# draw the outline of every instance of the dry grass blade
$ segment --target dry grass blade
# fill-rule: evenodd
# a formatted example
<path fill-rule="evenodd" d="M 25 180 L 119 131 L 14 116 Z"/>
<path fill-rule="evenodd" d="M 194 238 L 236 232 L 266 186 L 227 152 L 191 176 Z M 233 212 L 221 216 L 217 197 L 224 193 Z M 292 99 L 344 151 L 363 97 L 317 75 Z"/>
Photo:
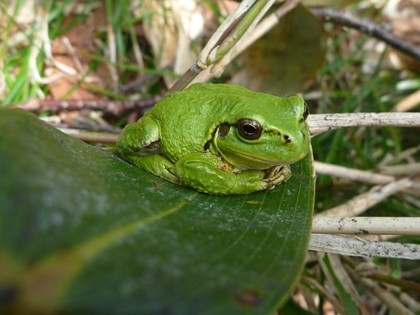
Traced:
<path fill-rule="evenodd" d="M 402 292 L 399 297 L 400 297 L 401 302 L 408 306 L 407 307 L 415 312 L 419 312 L 420 310 L 420 303 L 404 292 Z"/>
<path fill-rule="evenodd" d="M 399 191 L 412 187 L 413 181 L 407 178 L 405 178 L 400 180 L 392 182 L 386 185 L 382 186 L 374 186 L 371 190 L 356 197 L 343 204 L 323 212 L 322 213 L 323 216 L 333 216 L 337 217 L 348 216 L 356 216 L 376 204 L 382 201 L 389 196 Z"/>
<path fill-rule="evenodd" d="M 398 314 L 404 314 L 406 315 L 411 314 L 415 315 L 411 310 L 404 306 L 404 305 L 393 293 L 386 290 L 382 288 L 378 282 L 372 280 L 365 277 L 359 275 L 359 273 L 348 265 L 345 264 L 344 266 L 353 281 L 360 283 L 368 290 L 374 295 L 385 305 L 391 310 Z M 356 268 L 360 266 L 356 266 Z"/>
<path fill-rule="evenodd" d="M 358 305 L 358 309 L 361 314 L 368 314 L 364 307 L 355 287 L 351 279 L 345 270 L 337 256 L 331 254 L 327 254 L 329 263 L 331 270 L 327 265 L 325 261 L 325 253 L 318 253 L 318 262 L 321 268 L 323 273 L 328 281 L 326 286 L 329 287 L 329 291 L 335 291 L 336 293 L 341 299 L 346 306 L 346 311 L 351 312 L 351 306 L 347 305 L 350 303 L 345 301 L 346 297 L 344 295 L 348 292 L 350 298 Z M 343 290 L 338 287 L 340 285 L 346 292 L 342 292 Z"/>
<path fill-rule="evenodd" d="M 420 174 L 420 163 L 409 163 L 409 164 L 390 166 L 379 166 L 379 168 L 380 172 L 386 175 L 395 176 L 405 176 L 415 174 Z"/>
<path fill-rule="evenodd" d="M 350 256 L 367 257 L 375 257 L 398 258 L 414 260 L 420 260 L 420 245 L 410 244 L 404 244 L 388 242 L 373 242 L 359 237 L 346 235 L 313 234 L 312 233 L 308 250 L 320 251 Z"/>
<path fill-rule="evenodd" d="M 331 266 L 334 271 L 336 277 L 337 277 L 341 284 L 349 295 L 351 299 L 355 302 L 360 312 L 360 314 L 365 315 L 369 314 L 365 307 L 361 298 L 358 293 L 356 288 L 354 284 L 343 265 L 338 255 L 332 254 L 327 254 Z"/>
<path fill-rule="evenodd" d="M 244 0 L 235 10 L 220 26 L 210 39 L 206 45 L 202 50 L 197 60 L 169 90 L 171 92 L 185 89 L 188 85 L 195 77 L 209 66 L 212 66 L 211 71 L 214 76 L 220 76 L 231 60 L 235 52 L 244 39 L 255 27 L 262 17 L 273 4 L 274 0 L 261 1 L 251 0 Z"/>
<path fill-rule="evenodd" d="M 388 184 L 398 179 L 393 176 L 376 173 L 371 171 L 359 170 L 351 168 L 314 161 L 314 166 L 317 174 L 321 174 L 328 175 L 335 177 L 368 184 L 379 184 L 383 185 Z M 420 194 L 420 183 L 413 180 L 411 187 L 403 190 L 410 193 Z M 410 165 L 410 164 L 402 165 L 406 170 Z"/>

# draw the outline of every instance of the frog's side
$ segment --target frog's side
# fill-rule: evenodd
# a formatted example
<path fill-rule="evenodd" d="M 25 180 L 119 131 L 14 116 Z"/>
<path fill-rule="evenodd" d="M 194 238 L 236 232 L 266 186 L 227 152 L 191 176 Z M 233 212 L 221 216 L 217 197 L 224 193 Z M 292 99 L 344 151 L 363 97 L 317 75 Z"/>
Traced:
<path fill-rule="evenodd" d="M 281 97 L 253 92 L 238 86 L 219 84 L 197 83 L 183 91 L 171 93 L 160 101 L 137 122 L 126 126 L 117 143 L 117 150 L 122 157 L 143 169 L 172 182 L 190 187 L 202 192 L 213 194 L 247 194 L 252 192 L 272 188 L 292 176 L 288 165 L 302 159 L 309 151 L 309 138 L 307 125 L 305 121 L 308 114 L 307 106 L 299 95 Z"/>

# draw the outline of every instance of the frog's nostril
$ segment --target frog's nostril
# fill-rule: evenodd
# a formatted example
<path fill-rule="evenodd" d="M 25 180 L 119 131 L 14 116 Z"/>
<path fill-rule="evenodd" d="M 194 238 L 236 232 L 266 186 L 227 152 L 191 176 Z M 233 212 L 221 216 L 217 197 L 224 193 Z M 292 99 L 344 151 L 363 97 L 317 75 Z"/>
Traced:
<path fill-rule="evenodd" d="M 291 142 L 291 137 L 290 136 L 286 134 L 286 135 L 283 136 L 283 138 L 286 144 L 287 143 Z"/>

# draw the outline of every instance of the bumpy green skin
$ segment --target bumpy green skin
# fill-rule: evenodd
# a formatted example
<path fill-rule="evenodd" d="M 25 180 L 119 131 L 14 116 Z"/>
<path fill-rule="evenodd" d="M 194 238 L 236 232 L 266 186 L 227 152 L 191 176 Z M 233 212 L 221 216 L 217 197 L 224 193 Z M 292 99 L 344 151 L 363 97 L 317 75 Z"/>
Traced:
<path fill-rule="evenodd" d="M 242 87 L 222 84 L 197 83 L 183 91 L 171 93 L 161 100 L 136 123 L 129 124 L 123 131 L 117 143 L 117 150 L 123 158 L 156 175 L 175 183 L 193 188 L 201 192 L 224 195 L 235 194 L 246 194 L 265 189 L 271 189 L 292 176 L 288 165 L 302 159 L 309 151 L 309 138 L 307 125 L 303 118 L 304 114 L 304 100 L 298 95 L 281 97 L 260 93 L 252 92 Z M 240 135 L 237 122 L 244 118 L 255 120 L 262 126 L 261 136 L 254 140 L 248 140 Z"/>

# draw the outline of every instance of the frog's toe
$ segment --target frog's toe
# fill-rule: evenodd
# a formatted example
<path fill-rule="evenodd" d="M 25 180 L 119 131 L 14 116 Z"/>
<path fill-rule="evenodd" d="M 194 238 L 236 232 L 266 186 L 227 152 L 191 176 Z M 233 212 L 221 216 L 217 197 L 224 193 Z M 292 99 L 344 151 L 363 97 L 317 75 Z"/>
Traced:
<path fill-rule="evenodd" d="M 263 181 L 267 183 L 267 189 L 272 189 L 276 186 L 280 184 L 287 179 L 285 177 L 284 175 L 279 173 L 278 176 L 272 177 L 273 178 L 264 179 Z"/>
<path fill-rule="evenodd" d="M 267 183 L 267 189 L 272 189 L 276 186 L 280 184 L 290 178 L 291 174 L 291 173 L 290 169 L 288 165 L 283 165 L 285 166 L 275 166 L 267 170 L 267 174 L 265 178 L 266 179 L 262 179 Z"/>
<path fill-rule="evenodd" d="M 269 180 L 278 177 L 280 175 L 282 168 L 282 166 L 274 166 L 272 167 L 266 171 L 266 174 L 265 179 Z"/>

